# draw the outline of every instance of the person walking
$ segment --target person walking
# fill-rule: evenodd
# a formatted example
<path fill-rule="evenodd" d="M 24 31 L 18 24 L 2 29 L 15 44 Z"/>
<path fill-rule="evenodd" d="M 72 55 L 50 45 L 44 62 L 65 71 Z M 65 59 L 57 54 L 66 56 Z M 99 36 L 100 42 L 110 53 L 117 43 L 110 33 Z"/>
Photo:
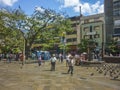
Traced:
<path fill-rule="evenodd" d="M 68 75 L 70 71 L 72 77 L 73 74 L 74 66 L 74 57 L 72 55 L 69 57 L 68 66 L 69 66 L 68 73 Z"/>
<path fill-rule="evenodd" d="M 10 64 L 13 56 L 13 55 L 14 54 L 9 53 L 9 58 L 8 56 L 9 60 L 9 62 Z"/>
<path fill-rule="evenodd" d="M 60 52 L 59 57 L 59 62 L 63 63 L 63 56 Z"/>
<path fill-rule="evenodd" d="M 2 53 L 0 53 L 0 62 L 2 59 Z"/>
<path fill-rule="evenodd" d="M 38 66 L 41 66 L 42 60 L 41 54 L 38 59 Z"/>
<path fill-rule="evenodd" d="M 67 68 L 68 64 L 71 54 L 69 52 L 68 55 L 66 57 L 66 66 Z"/>
<path fill-rule="evenodd" d="M 24 65 L 24 61 L 25 57 L 23 53 L 21 53 L 19 58 L 20 58 L 21 63 L 22 61 L 22 67 Z"/>
<path fill-rule="evenodd" d="M 55 71 L 56 60 L 57 60 L 54 54 L 53 54 L 51 58 L 50 57 L 51 63 L 51 71 Z"/>

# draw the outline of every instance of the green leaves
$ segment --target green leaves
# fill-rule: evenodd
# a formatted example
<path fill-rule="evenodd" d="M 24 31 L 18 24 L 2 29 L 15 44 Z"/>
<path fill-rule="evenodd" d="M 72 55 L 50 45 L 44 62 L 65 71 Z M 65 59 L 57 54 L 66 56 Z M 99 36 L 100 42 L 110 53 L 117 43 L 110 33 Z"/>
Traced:
<path fill-rule="evenodd" d="M 120 49 L 117 47 L 117 39 L 112 39 L 111 42 L 107 43 L 107 45 L 108 49 L 112 52 L 119 52 Z"/>
<path fill-rule="evenodd" d="M 81 52 L 87 52 L 88 45 L 89 41 L 86 39 L 82 39 L 80 44 L 78 46 Z"/>
<path fill-rule="evenodd" d="M 73 29 L 71 29 L 71 24 L 70 20 L 63 17 L 64 16 L 59 13 L 54 12 L 56 11 L 50 9 L 46 9 L 42 8 L 43 11 L 41 13 L 39 10 L 35 10 L 32 15 L 28 17 L 28 16 L 24 14 L 20 7 L 17 9 L 9 11 L 7 9 L 6 12 L 4 12 L 0 11 L 0 39 L 2 39 L 3 44 L 0 45 L 0 47 L 7 47 L 7 49 L 12 50 L 14 52 L 23 51 L 24 49 L 24 43 L 25 45 L 26 51 L 29 51 L 34 43 L 38 43 L 44 46 L 44 49 L 47 49 L 52 48 L 54 43 L 60 43 L 60 39 L 54 39 L 54 37 L 61 37 L 61 34 L 64 32 L 69 32 Z M 25 43 L 24 41 L 25 39 Z"/>

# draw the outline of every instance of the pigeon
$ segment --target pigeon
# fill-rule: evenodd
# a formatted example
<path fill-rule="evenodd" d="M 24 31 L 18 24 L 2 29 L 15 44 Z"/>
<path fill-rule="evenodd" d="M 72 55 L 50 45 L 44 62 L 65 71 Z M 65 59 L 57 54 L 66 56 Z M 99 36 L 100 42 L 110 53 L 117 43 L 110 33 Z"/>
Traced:
<path fill-rule="evenodd" d="M 94 74 L 95 73 L 91 73 L 90 76 L 93 76 Z"/>

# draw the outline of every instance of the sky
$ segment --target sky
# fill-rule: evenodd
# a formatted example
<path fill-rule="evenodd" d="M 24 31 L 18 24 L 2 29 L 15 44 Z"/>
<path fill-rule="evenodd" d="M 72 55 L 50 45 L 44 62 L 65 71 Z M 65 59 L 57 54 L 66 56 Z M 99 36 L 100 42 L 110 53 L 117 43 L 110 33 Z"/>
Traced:
<path fill-rule="evenodd" d="M 25 12 L 25 14 L 29 15 L 33 15 L 32 14 L 35 9 L 40 10 L 42 11 L 41 7 L 45 8 L 46 9 L 51 9 L 56 11 L 57 12 L 63 12 L 67 14 L 67 15 L 71 17 L 74 16 L 78 16 L 80 13 L 80 5 L 81 7 L 81 14 L 83 14 L 85 16 L 96 14 L 105 12 L 104 11 L 104 0 L 0 0 L 0 8 L 5 8 L 3 7 L 7 8 L 6 7 L 8 8 L 15 9 L 19 7 L 20 5 L 21 9 Z"/>

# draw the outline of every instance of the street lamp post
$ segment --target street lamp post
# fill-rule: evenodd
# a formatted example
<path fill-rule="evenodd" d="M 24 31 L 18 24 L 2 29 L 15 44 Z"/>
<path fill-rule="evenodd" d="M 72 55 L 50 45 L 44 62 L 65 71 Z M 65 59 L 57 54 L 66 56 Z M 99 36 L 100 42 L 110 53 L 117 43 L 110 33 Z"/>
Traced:
<path fill-rule="evenodd" d="M 54 47 L 55 53 L 59 53 L 57 51 L 58 45 L 56 48 L 56 44 L 57 46 L 58 44 L 54 42 L 53 45 L 54 43 Z M 56 40 L 60 39 L 60 37 L 54 37 L 55 41 Z"/>
<path fill-rule="evenodd" d="M 65 60 L 66 55 L 65 51 L 66 53 L 66 38 L 64 41 L 64 47 L 63 52 L 64 58 Z"/>
<path fill-rule="evenodd" d="M 66 32 L 64 32 L 62 34 L 62 38 L 63 48 L 63 52 L 64 60 L 66 55 L 65 54 L 66 42 Z"/>
<path fill-rule="evenodd" d="M 23 58 L 25 62 L 25 37 L 24 39 L 24 47 L 23 52 L 24 58 Z"/>
<path fill-rule="evenodd" d="M 103 61 L 104 53 L 104 42 L 102 42 L 102 50 L 101 55 L 102 53 L 101 57 L 103 58 L 101 58 Z"/>
<path fill-rule="evenodd" d="M 88 57 L 88 61 L 90 61 L 90 45 L 88 43 L 87 49 Z"/>

